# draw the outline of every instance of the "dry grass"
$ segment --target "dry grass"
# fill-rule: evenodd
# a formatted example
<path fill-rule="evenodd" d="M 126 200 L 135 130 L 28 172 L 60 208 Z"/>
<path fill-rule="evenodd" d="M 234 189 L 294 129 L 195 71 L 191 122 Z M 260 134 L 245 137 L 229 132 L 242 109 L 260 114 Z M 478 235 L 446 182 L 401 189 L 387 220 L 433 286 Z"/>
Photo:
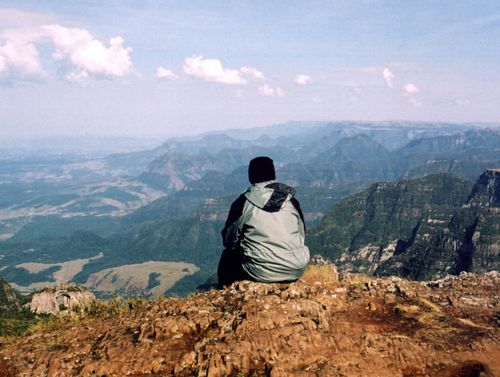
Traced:
<path fill-rule="evenodd" d="M 440 307 L 439 306 L 424 298 L 417 298 L 418 302 L 422 304 L 422 305 L 426 307 L 432 312 L 441 313 L 442 311 Z"/>
<path fill-rule="evenodd" d="M 90 322 L 97 318 L 105 318 L 114 317 L 120 314 L 126 314 L 146 306 L 149 301 L 140 297 L 136 297 L 125 299 L 120 297 L 116 297 L 108 300 L 91 300 L 79 306 L 74 307 L 70 310 L 54 315 L 41 316 L 38 320 L 29 326 L 28 333 L 45 333 L 71 327 L 76 325 L 80 325 L 83 323 Z"/>
<path fill-rule="evenodd" d="M 339 275 L 337 270 L 334 265 L 309 265 L 301 278 L 305 281 L 311 281 L 336 284 L 339 280 Z"/>

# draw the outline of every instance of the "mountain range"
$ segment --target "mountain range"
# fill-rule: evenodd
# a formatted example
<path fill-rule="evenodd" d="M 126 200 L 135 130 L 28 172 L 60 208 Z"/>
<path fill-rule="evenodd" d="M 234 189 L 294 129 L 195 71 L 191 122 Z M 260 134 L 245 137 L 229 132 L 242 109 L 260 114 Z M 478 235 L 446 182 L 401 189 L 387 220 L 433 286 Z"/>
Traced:
<path fill-rule="evenodd" d="M 231 130 L 192 137 L 171 139 L 153 149 L 111 155 L 84 163 L 92 178 L 95 196 L 83 196 L 81 188 L 74 191 L 67 184 L 67 199 L 59 195 L 56 204 L 50 188 L 37 202 L 15 203 L 19 181 L 3 183 L 4 190 L 11 190 L 13 196 L 0 207 L 0 219 L 11 234 L 0 245 L 0 274 L 17 289 L 31 291 L 52 282 L 70 281 L 89 285 L 97 294 L 159 294 L 159 287 L 166 287 L 164 294 L 185 294 L 191 292 L 214 273 L 221 251 L 220 232 L 231 202 L 248 186 L 247 165 L 249 160 L 258 155 L 268 155 L 275 161 L 278 179 L 296 187 L 310 232 L 307 241 L 313 254 L 319 253 L 339 264 L 340 268 L 383 275 L 394 274 L 420 279 L 473 270 L 498 269 L 498 205 L 486 198 L 481 181 L 491 186 L 491 170 L 474 183 L 485 170 L 500 166 L 500 132 L 498 128 L 463 124 L 389 122 L 378 123 L 350 122 L 325 123 L 315 122 L 293 122 L 286 124 L 248 130 Z M 42 208 L 48 211 L 55 206 L 59 212 L 48 215 L 25 216 Z M 106 169 L 128 185 L 115 186 L 108 173 L 98 178 Z M 22 210 L 18 217 L 13 216 L 12 207 Z M 142 201 L 137 201 L 138 194 L 147 192 Z M 55 188 L 48 175 L 44 180 Z M 99 174 L 90 174 L 97 165 Z M 30 184 L 23 175 L 23 185 Z M 9 176 L 8 168 L 2 174 Z"/>

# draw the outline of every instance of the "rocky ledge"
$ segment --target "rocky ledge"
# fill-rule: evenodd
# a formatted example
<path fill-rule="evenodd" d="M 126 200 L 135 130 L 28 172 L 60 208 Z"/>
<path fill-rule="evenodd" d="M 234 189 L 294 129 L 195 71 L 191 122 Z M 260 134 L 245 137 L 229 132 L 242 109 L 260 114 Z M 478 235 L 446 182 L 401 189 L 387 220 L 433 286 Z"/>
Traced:
<path fill-rule="evenodd" d="M 220 291 L 214 290 L 193 295 L 185 299 L 173 298 L 145 301 L 112 315 L 79 317 L 72 320 L 66 315 L 60 326 L 40 328 L 21 338 L 4 340 L 0 348 L 0 376 L 241 376 L 449 376 L 500 376 L 500 273 L 494 272 L 479 275 L 467 273 L 430 282 L 415 282 L 392 277 L 375 278 L 354 274 L 338 275 L 333 265 L 312 266 L 300 281 L 287 285 L 240 282 Z"/>

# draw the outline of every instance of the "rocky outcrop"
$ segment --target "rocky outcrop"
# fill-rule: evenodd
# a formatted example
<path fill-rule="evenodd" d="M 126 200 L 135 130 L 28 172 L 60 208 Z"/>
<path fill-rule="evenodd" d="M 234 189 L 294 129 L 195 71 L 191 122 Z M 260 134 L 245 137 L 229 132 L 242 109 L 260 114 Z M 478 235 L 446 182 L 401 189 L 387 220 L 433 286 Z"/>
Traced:
<path fill-rule="evenodd" d="M 0 277 L 0 312 L 17 312 L 21 311 L 22 306 L 21 304 L 19 295 L 14 290 L 4 279 Z"/>
<path fill-rule="evenodd" d="M 53 287 L 47 287 L 40 291 L 33 294 L 30 306 L 31 311 L 38 314 L 55 314 L 69 310 L 79 306 L 85 305 L 96 298 L 87 288 L 81 286 L 64 284 Z"/>
<path fill-rule="evenodd" d="M 461 228 L 465 230 L 461 238 L 455 237 L 462 242 L 459 248 L 459 263 L 463 264 L 463 270 L 478 272 L 479 271 L 496 270 L 500 270 L 500 169 L 488 169 L 479 177 L 474 186 L 467 202 L 457 213 L 456 219 Z"/>
<path fill-rule="evenodd" d="M 318 227 L 311 230 L 308 242 L 311 249 L 331 259 L 344 271 L 369 273 L 386 276 L 394 275 L 418 280 L 435 279 L 450 274 L 458 274 L 462 271 L 473 272 L 485 272 L 500 269 L 500 173 L 498 169 L 489 169 L 480 176 L 474 186 L 462 179 L 448 174 L 433 175 L 422 178 L 391 183 L 378 183 L 365 190 L 334 205 Z"/>
<path fill-rule="evenodd" d="M 478 179 L 473 189 L 469 198 L 468 203 L 477 205 L 481 205 L 485 207 L 500 207 L 500 168 L 496 169 L 487 169 Z"/>
<path fill-rule="evenodd" d="M 172 298 L 146 302 L 109 316 L 81 318 L 79 322 L 61 320 L 60 326 L 40 330 L 3 346 L 0 351 L 3 368 L 21 376 L 86 376 L 95 375 L 118 376 L 272 376 L 400 376 L 500 376 L 500 296 L 500 275 L 495 272 L 480 275 L 468 273 L 423 283 L 396 278 L 376 278 L 354 274 L 338 274 L 331 264 L 310 267 L 298 282 L 286 285 L 239 282 L 221 291 L 214 290 L 194 295 L 186 299 Z"/>
<path fill-rule="evenodd" d="M 463 271 L 474 272 L 499 271 L 500 265 L 500 169 L 488 169 L 478 178 L 470 193 L 468 199 L 460 206 L 452 211 L 450 219 L 440 231 L 429 234 L 416 242 L 412 251 L 406 255 L 402 254 L 401 257 L 389 262 L 383 274 L 392 274 L 402 271 L 397 267 L 398 263 L 408 266 L 412 264 L 420 265 L 422 269 L 434 270 L 433 276 L 442 276 L 447 273 L 458 274 Z M 421 263 L 423 259 L 434 260 L 432 265 Z"/>

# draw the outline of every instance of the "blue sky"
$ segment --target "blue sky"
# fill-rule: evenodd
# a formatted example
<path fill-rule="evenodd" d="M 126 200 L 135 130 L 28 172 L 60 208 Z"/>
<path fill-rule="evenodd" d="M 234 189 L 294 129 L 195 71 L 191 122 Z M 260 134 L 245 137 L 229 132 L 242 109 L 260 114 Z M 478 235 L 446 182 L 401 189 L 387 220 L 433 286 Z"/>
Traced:
<path fill-rule="evenodd" d="M 396 120 L 475 122 L 499 122 L 500 116 L 500 3 L 496 1 L 180 1 L 46 1 L 0 0 L 0 135 L 107 135 L 161 137 L 190 134 L 217 129 L 259 126 L 291 120 Z"/>

